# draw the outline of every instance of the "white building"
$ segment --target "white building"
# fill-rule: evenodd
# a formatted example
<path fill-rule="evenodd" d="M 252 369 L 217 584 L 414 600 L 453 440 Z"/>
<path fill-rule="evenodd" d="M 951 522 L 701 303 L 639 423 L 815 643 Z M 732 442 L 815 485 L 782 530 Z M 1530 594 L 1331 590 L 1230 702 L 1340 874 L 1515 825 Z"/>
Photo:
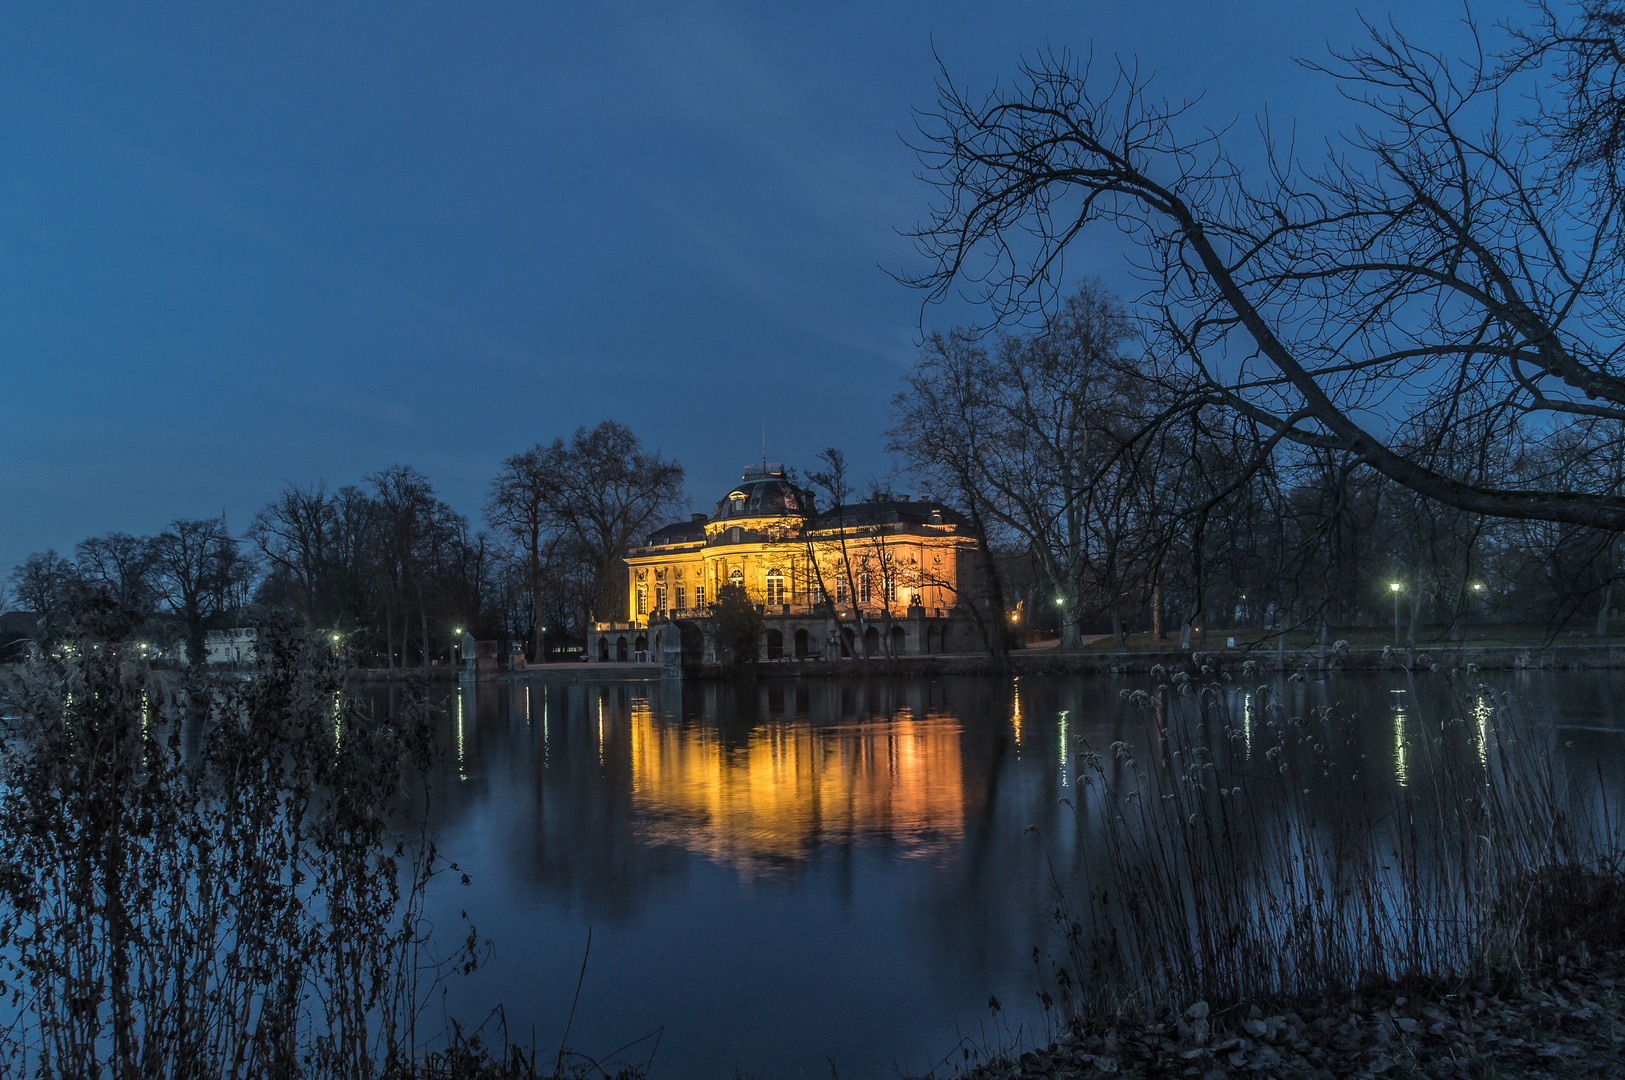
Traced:
<path fill-rule="evenodd" d="M 238 627 L 222 630 L 208 630 L 205 636 L 205 663 L 212 664 L 252 665 L 256 659 L 257 629 L 250 627 Z M 183 655 L 190 662 L 188 646 L 183 642 L 180 647 Z"/>

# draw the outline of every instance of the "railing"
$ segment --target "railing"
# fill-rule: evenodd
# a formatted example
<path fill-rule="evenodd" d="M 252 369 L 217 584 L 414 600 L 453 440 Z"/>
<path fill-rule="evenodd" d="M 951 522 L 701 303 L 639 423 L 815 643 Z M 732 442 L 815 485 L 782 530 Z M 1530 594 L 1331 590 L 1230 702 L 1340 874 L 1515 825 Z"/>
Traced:
<path fill-rule="evenodd" d="M 634 620 L 626 622 L 596 622 L 592 624 L 594 633 L 639 631 L 647 629 L 647 622 Z"/>

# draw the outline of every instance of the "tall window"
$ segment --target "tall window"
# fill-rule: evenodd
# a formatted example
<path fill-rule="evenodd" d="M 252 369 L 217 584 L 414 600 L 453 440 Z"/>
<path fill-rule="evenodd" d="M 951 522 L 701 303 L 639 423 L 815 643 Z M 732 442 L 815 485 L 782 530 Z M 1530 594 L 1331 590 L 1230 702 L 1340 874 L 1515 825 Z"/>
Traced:
<path fill-rule="evenodd" d="M 859 596 L 859 602 L 863 604 L 867 604 L 871 602 L 871 576 L 867 573 L 863 573 L 859 578 L 858 582 Z"/>
<path fill-rule="evenodd" d="M 695 587 L 695 607 L 702 609 L 706 606 L 706 586 L 698 583 Z"/>
<path fill-rule="evenodd" d="M 685 609 L 685 586 L 679 585 L 675 587 L 675 598 L 674 607 L 679 610 Z"/>
<path fill-rule="evenodd" d="M 783 572 L 775 568 L 766 574 L 766 603 L 770 606 L 782 606 L 785 602 L 785 584 Z"/>
<path fill-rule="evenodd" d="M 656 612 L 663 612 L 666 607 L 666 587 L 662 585 L 656 587 L 655 594 L 655 608 Z"/>
<path fill-rule="evenodd" d="M 845 605 L 848 601 L 848 584 L 847 579 L 843 573 L 836 579 L 836 603 L 839 605 Z"/>
<path fill-rule="evenodd" d="M 636 588 L 636 614 L 639 616 L 645 616 L 648 612 L 647 601 L 648 603 L 647 585 L 643 584 L 639 584 Z"/>
<path fill-rule="evenodd" d="M 743 588 L 743 570 L 737 567 L 730 572 L 729 579 L 730 584 L 738 587 Z"/>

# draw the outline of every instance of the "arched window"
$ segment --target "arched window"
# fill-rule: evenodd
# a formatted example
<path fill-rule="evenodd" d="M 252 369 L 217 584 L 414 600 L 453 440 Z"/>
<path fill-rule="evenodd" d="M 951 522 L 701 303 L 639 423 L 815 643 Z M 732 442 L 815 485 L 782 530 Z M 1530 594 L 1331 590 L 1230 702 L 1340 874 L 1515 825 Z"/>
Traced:
<path fill-rule="evenodd" d="M 731 585 L 743 588 L 744 579 L 742 569 L 736 567 L 730 572 L 729 579 L 730 586 Z"/>
<path fill-rule="evenodd" d="M 782 606 L 785 602 L 785 581 L 783 573 L 779 569 L 775 568 L 768 571 L 765 581 L 766 585 L 766 603 L 770 606 Z"/>

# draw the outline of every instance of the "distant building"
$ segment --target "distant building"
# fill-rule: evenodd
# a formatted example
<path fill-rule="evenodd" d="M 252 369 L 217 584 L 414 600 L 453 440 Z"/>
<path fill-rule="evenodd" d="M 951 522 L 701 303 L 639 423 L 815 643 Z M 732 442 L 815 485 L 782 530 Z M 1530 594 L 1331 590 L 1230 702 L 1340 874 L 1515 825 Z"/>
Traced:
<path fill-rule="evenodd" d="M 227 629 L 207 631 L 205 637 L 205 664 L 252 665 L 256 660 L 257 629 L 239 627 Z M 189 648 L 183 641 L 180 646 L 181 655 L 190 663 Z"/>
<path fill-rule="evenodd" d="M 722 585 L 739 584 L 763 614 L 766 628 L 760 651 L 764 659 L 902 656 L 976 649 L 980 642 L 966 606 L 974 575 L 976 538 L 966 518 L 938 501 L 886 494 L 869 501 L 817 510 L 813 493 L 794 484 L 781 464 L 746 467 L 740 483 L 717 502 L 715 513 L 664 526 L 627 554 L 629 622 L 594 624 L 587 653 L 593 662 L 649 659 L 651 625 L 703 620 Z"/>

